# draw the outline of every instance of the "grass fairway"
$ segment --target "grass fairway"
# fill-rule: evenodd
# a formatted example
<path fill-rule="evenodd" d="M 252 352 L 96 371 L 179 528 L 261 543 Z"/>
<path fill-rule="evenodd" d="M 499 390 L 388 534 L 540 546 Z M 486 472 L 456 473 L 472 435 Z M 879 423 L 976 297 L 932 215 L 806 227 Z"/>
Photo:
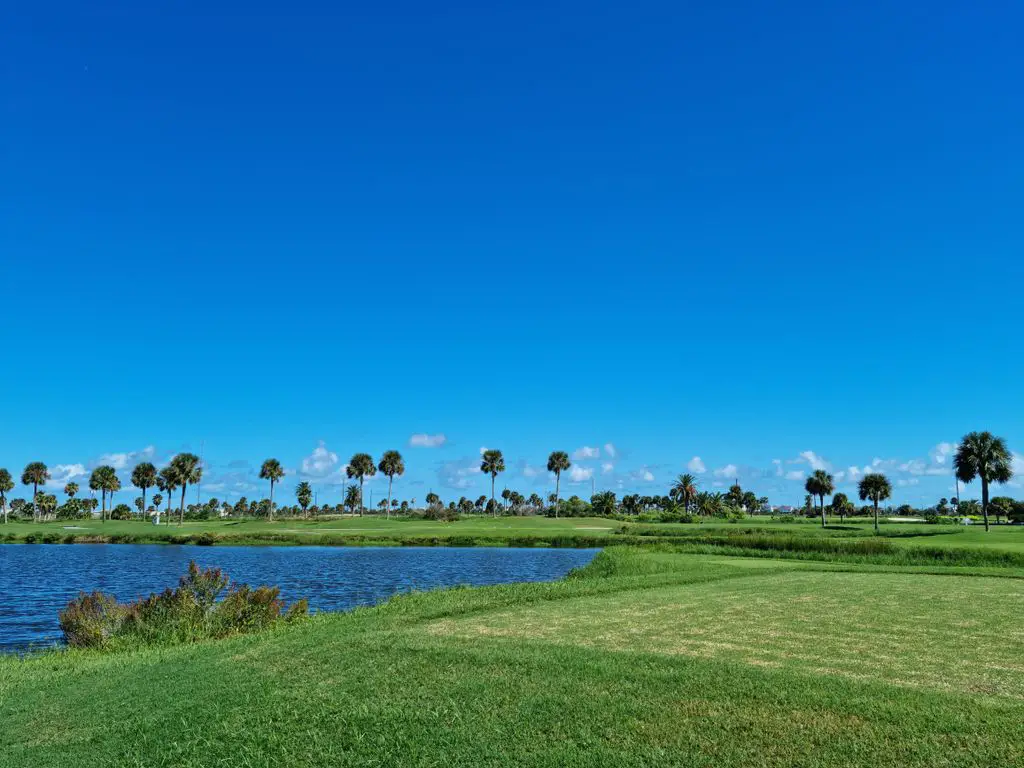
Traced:
<path fill-rule="evenodd" d="M 826 564 L 684 555 L 646 549 L 612 548 L 583 572 L 561 582 L 415 594 L 346 615 L 324 616 L 270 633 L 187 647 L 151 649 L 125 654 L 71 653 L 0 662 L 0 766 L 310 766 L 333 765 L 457 766 L 1017 766 L 1024 752 L 1024 640 L 1021 631 L 1024 585 L 1020 579 L 882 572 L 878 567 L 851 565 L 837 573 Z"/>

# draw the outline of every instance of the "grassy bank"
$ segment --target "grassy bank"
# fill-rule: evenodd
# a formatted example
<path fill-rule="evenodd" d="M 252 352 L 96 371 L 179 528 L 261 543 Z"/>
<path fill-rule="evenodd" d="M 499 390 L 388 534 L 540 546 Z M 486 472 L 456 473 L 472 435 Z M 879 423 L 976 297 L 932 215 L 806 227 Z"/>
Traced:
<path fill-rule="evenodd" d="M 480 765 L 911 766 L 1014 765 L 1024 750 L 1024 669 L 1018 617 L 1024 602 L 1024 582 L 976 575 L 934 576 L 871 566 L 676 554 L 656 547 L 616 548 L 601 553 L 591 566 L 561 582 L 411 594 L 379 606 L 229 641 L 108 655 L 74 652 L 24 660 L 0 659 L 0 701 L 4 702 L 0 766 L 145 765 L 149 766 Z"/>
<path fill-rule="evenodd" d="M 346 517 L 312 521 L 288 519 L 271 523 L 263 520 L 218 520 L 156 526 L 138 521 L 77 521 L 37 524 L 22 522 L 0 525 L 0 542 L 17 543 L 119 543 L 263 545 L 418 545 L 445 544 L 453 546 L 494 545 L 510 546 L 509 542 L 520 542 L 526 545 L 578 539 L 584 540 L 583 546 L 591 546 L 590 542 L 613 534 L 620 524 L 606 519 L 586 518 L 559 520 L 537 517 L 512 517 L 504 518 L 476 517 L 447 523 L 416 519 Z"/>
<path fill-rule="evenodd" d="M 736 523 L 666 524 L 635 524 L 599 518 L 473 517 L 449 523 L 416 519 L 350 517 L 311 521 L 285 519 L 271 523 L 259 520 L 204 521 L 159 527 L 136 521 L 123 521 L 0 525 L 0 542 L 49 544 L 102 543 L 230 545 L 597 547 L 613 544 L 672 546 L 679 552 L 747 557 L 800 559 L 821 562 L 869 563 L 879 565 L 1024 568 L 1024 526 L 996 526 L 989 532 L 961 527 L 918 524 L 886 524 L 877 536 L 868 522 L 837 523 L 826 528 L 808 522 L 788 523 L 759 518 Z"/>

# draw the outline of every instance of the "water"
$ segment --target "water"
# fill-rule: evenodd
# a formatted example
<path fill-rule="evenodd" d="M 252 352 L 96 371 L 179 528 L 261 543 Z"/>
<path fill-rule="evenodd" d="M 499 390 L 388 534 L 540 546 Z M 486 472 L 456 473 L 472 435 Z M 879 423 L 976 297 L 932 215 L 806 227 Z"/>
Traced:
<path fill-rule="evenodd" d="M 460 585 L 479 585 L 559 579 L 572 569 L 589 563 L 598 550 L 522 548 L 338 547 L 240 547 L 143 545 L 0 545 L 0 653 L 52 645 L 62 639 L 56 614 L 81 591 L 101 590 L 125 602 L 176 585 L 191 559 L 203 567 L 221 567 L 234 581 L 279 586 L 286 602 L 306 596 L 313 610 L 336 611 L 373 604 L 402 591 Z"/>

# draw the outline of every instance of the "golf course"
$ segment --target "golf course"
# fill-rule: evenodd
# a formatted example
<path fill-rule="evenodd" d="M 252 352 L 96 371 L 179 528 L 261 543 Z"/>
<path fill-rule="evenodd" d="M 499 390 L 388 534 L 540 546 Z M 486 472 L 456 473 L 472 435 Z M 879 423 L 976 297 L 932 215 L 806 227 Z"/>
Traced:
<path fill-rule="evenodd" d="M 215 641 L 108 652 L 73 650 L 0 658 L 0 699 L 4 704 L 0 765 L 278 766 L 377 765 L 997 766 L 1019 764 L 1024 750 L 1024 568 L 1024 527 L 996 526 L 989 533 L 951 526 L 885 525 L 879 537 L 861 523 L 823 529 L 809 524 L 677 525 L 625 526 L 607 519 L 475 519 L 452 523 L 358 518 L 272 526 L 312 536 L 373 536 L 378 543 L 459 536 L 474 540 L 558 542 L 602 537 L 608 546 L 589 564 L 560 581 L 411 593 L 347 613 L 318 615 L 266 631 Z M 151 525 L 108 522 L 90 525 L 121 537 Z M 266 535 L 267 522 L 239 522 L 239 537 Z M 229 524 L 209 521 L 193 527 L 220 537 Z M 846 542 L 885 542 L 877 551 L 844 548 Z"/>

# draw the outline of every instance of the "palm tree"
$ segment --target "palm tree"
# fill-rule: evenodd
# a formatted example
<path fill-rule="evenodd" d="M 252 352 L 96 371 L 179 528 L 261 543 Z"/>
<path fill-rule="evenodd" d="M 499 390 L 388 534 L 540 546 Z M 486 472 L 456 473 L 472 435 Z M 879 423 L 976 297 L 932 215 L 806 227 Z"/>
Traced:
<path fill-rule="evenodd" d="M 379 471 L 384 475 L 388 477 L 388 490 L 387 517 L 390 516 L 392 490 L 393 480 L 395 476 L 401 476 L 404 472 L 405 468 L 403 459 L 400 453 L 396 450 L 387 450 L 382 456 L 378 466 Z"/>
<path fill-rule="evenodd" d="M 131 476 L 131 481 L 134 486 L 141 489 L 142 493 L 142 506 L 140 511 L 143 517 L 145 517 L 146 503 L 146 491 L 155 485 L 157 480 L 157 471 L 154 465 L 148 462 L 142 462 L 133 469 Z"/>
<path fill-rule="evenodd" d="M 64 488 L 64 492 L 69 499 L 73 499 L 79 491 L 79 485 L 74 482 L 68 482 Z"/>
<path fill-rule="evenodd" d="M 826 517 L 824 501 L 825 496 L 831 494 L 834 490 L 833 477 L 824 470 L 818 469 L 808 478 L 805 484 L 805 489 L 812 497 L 817 496 L 820 500 L 821 519 L 823 529 L 826 525 Z"/>
<path fill-rule="evenodd" d="M 670 491 L 670 497 L 676 498 L 680 500 L 684 507 L 684 512 L 689 512 L 689 507 L 697 492 L 697 486 L 695 478 L 692 474 L 686 473 L 678 476 Z"/>
<path fill-rule="evenodd" d="M 354 513 L 357 504 L 361 504 L 361 499 L 360 490 L 354 484 L 346 489 L 344 501 L 344 505 L 348 507 L 351 513 Z"/>
<path fill-rule="evenodd" d="M 833 497 L 831 505 L 834 514 L 839 514 L 841 521 L 843 521 L 851 505 L 846 494 L 842 493 L 836 493 Z"/>
<path fill-rule="evenodd" d="M 106 521 L 106 506 L 107 494 L 120 489 L 120 482 L 116 475 L 116 471 L 113 466 L 106 465 L 102 465 L 95 468 L 90 475 L 89 484 L 90 489 L 94 491 L 100 491 L 102 503 L 101 510 L 101 521 Z"/>
<path fill-rule="evenodd" d="M 30 462 L 24 469 L 21 479 L 23 485 L 32 485 L 34 490 L 33 497 L 33 521 L 37 523 L 38 507 L 38 488 L 40 484 L 44 484 L 50 477 L 47 466 L 42 462 Z"/>
<path fill-rule="evenodd" d="M 363 498 L 363 485 L 365 476 L 374 476 L 376 472 L 376 467 L 371 456 L 365 453 L 357 453 L 352 456 L 346 469 L 346 473 L 349 478 L 358 478 L 360 485 L 360 514 L 362 515 L 364 509 Z"/>
<path fill-rule="evenodd" d="M 166 525 L 170 524 L 171 513 L 172 493 L 179 485 L 175 470 L 170 464 L 159 471 L 157 478 L 157 487 L 166 494 L 167 506 L 166 513 L 167 521 Z"/>
<path fill-rule="evenodd" d="M 492 511 L 496 518 L 496 508 L 494 505 L 494 485 L 497 475 L 505 470 L 505 466 L 502 451 L 494 449 L 488 449 L 483 452 L 480 467 L 481 471 L 491 476 L 492 491 L 491 495 Z"/>
<path fill-rule="evenodd" d="M 869 473 L 862 478 L 858 485 L 859 498 L 863 501 L 872 500 L 874 508 L 874 530 L 878 533 L 878 506 L 880 501 L 890 498 L 892 491 L 891 483 L 885 475 L 878 473 Z"/>
<path fill-rule="evenodd" d="M 705 516 L 713 516 L 721 514 L 724 509 L 725 499 L 723 494 L 716 492 L 712 493 L 706 492 L 701 492 L 696 495 L 698 513 Z M 644 504 L 645 509 L 650 504 Z M 642 501 L 647 501 L 646 496 Z"/>
<path fill-rule="evenodd" d="M 163 501 L 163 497 L 160 493 L 156 493 L 152 498 L 153 503 L 158 515 L 159 513 L 159 508 Z"/>
<path fill-rule="evenodd" d="M 556 474 L 556 486 L 554 507 L 555 511 L 555 517 L 558 518 L 558 503 L 560 480 L 560 474 L 564 471 L 568 471 L 571 466 L 568 454 L 563 451 L 554 451 L 549 456 L 547 464 L 547 470 Z"/>
<path fill-rule="evenodd" d="M 985 431 L 983 432 L 972 432 L 964 436 L 955 454 L 953 465 L 957 479 L 965 483 L 971 483 L 976 477 L 981 479 L 982 495 L 982 508 L 985 530 L 989 530 L 988 514 L 989 498 L 989 482 L 1006 483 L 1013 477 L 1012 458 L 1005 440 Z"/>
<path fill-rule="evenodd" d="M 303 512 L 303 517 L 306 517 L 308 508 L 312 500 L 312 490 L 310 484 L 305 481 L 298 483 L 295 489 L 296 498 Z"/>
<path fill-rule="evenodd" d="M 170 463 L 176 482 L 181 488 L 179 512 L 179 526 L 183 524 L 183 519 L 186 490 L 189 484 L 194 484 L 200 481 L 202 476 L 201 458 L 191 453 L 180 453 L 173 458 Z"/>
<path fill-rule="evenodd" d="M 284 471 L 279 461 L 275 458 L 269 458 L 262 463 L 259 475 L 260 479 L 269 480 L 270 486 L 270 498 L 269 521 L 273 522 L 273 493 L 275 483 L 281 479 L 284 475 Z"/>
<path fill-rule="evenodd" d="M 508 488 L 504 488 L 502 492 L 501 496 L 503 500 L 503 507 L 505 512 L 507 512 L 509 502 L 511 498 L 511 492 Z"/>
<path fill-rule="evenodd" d="M 0 506 L 2 510 L 4 518 L 4 523 L 7 524 L 8 520 L 7 500 L 6 496 L 15 486 L 13 479 L 9 471 L 5 468 L 0 468 Z"/>
<path fill-rule="evenodd" d="M 114 508 L 114 494 L 122 489 L 121 481 L 117 475 L 116 470 L 111 466 L 106 478 L 107 490 L 110 502 L 110 506 L 111 512 Z"/>
<path fill-rule="evenodd" d="M 90 490 L 94 492 L 100 491 L 104 502 L 101 513 L 101 519 L 105 519 L 105 492 L 102 479 L 103 472 L 101 472 L 99 466 L 91 472 L 88 483 Z"/>

